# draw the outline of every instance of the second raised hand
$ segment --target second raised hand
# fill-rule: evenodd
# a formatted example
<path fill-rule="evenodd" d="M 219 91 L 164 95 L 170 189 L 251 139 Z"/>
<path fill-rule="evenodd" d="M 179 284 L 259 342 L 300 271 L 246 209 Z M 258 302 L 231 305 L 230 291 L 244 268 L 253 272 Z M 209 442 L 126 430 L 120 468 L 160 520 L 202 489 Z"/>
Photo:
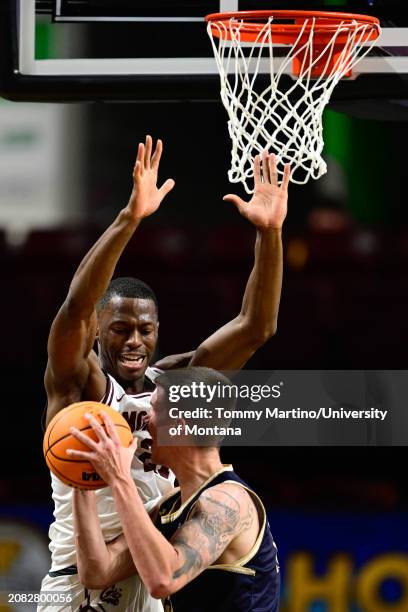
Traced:
<path fill-rule="evenodd" d="M 136 161 L 133 172 L 133 190 L 127 207 L 135 221 L 137 221 L 149 216 L 157 210 L 165 196 L 172 190 L 175 184 L 174 179 L 169 179 L 159 188 L 157 187 L 158 173 L 163 147 L 162 141 L 159 139 L 152 155 L 153 145 L 152 138 L 148 134 L 144 143 L 139 143 L 138 152 Z"/>
<path fill-rule="evenodd" d="M 261 155 L 257 155 L 254 160 L 254 195 L 250 201 L 246 202 L 236 195 L 232 194 L 225 195 L 223 199 L 231 202 L 238 208 L 239 212 L 259 229 L 281 229 L 287 213 L 288 186 L 290 175 L 290 165 L 286 164 L 284 170 L 284 175 L 281 184 L 279 186 L 276 159 L 274 154 L 269 155 L 265 152 Z"/>

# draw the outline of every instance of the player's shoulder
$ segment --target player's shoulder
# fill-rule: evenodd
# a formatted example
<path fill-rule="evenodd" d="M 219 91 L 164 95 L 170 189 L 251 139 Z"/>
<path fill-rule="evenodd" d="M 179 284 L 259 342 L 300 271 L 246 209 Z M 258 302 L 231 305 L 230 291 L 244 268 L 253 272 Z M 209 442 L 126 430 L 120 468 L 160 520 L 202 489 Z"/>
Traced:
<path fill-rule="evenodd" d="M 241 531 L 244 523 L 249 515 L 253 515 L 253 503 L 244 487 L 236 484 L 228 483 L 222 483 L 213 486 L 203 491 L 190 513 L 189 518 L 198 520 L 203 524 L 216 525 L 219 532 L 227 533 L 234 537 L 238 535 Z"/>
<path fill-rule="evenodd" d="M 196 508 L 215 511 L 218 507 L 219 510 L 241 513 L 242 509 L 246 508 L 251 501 L 251 498 L 246 488 L 239 483 L 233 482 L 223 482 L 208 488 L 203 491 L 197 501 Z"/>

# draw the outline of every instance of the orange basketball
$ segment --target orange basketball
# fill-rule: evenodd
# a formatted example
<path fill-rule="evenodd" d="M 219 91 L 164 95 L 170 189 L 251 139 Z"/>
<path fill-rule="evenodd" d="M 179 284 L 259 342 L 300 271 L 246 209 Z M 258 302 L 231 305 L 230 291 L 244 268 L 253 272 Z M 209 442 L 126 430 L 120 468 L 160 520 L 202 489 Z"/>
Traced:
<path fill-rule="evenodd" d="M 117 433 L 123 446 L 127 447 L 131 444 L 133 437 L 129 426 L 123 416 L 109 406 L 98 402 L 88 401 L 82 401 L 71 405 L 57 413 L 50 422 L 44 436 L 43 447 L 44 457 L 49 468 L 64 484 L 83 489 L 98 489 L 107 486 L 88 461 L 71 457 L 65 453 L 67 449 L 90 451 L 91 450 L 71 435 L 69 429 L 73 426 L 80 430 L 93 439 L 98 440 L 84 413 L 90 413 L 103 425 L 103 420 L 99 413 L 102 410 L 106 412 L 115 425 Z"/>

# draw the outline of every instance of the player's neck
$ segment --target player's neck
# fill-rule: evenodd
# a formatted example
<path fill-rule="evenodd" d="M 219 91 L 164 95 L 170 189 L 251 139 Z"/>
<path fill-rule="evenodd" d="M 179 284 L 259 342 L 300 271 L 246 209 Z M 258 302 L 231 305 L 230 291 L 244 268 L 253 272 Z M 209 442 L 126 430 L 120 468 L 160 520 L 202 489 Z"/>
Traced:
<path fill-rule="evenodd" d="M 181 494 L 181 502 L 183 503 L 192 495 L 214 474 L 223 468 L 220 458 L 219 452 L 215 449 L 200 449 L 197 453 L 197 448 L 191 447 L 183 447 L 183 455 L 177 458 L 177 461 L 173 468 L 180 486 Z"/>
<path fill-rule="evenodd" d="M 155 387 L 153 383 L 144 375 L 143 376 L 133 381 L 129 381 L 123 380 L 116 378 L 117 381 L 121 386 L 127 395 L 136 395 L 142 393 L 146 391 L 153 391 Z"/>

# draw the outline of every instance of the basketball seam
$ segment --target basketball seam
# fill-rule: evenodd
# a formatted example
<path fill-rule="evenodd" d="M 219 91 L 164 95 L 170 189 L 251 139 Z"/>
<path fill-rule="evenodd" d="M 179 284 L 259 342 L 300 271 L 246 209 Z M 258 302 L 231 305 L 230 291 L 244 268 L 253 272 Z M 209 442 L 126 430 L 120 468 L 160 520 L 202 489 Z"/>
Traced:
<path fill-rule="evenodd" d="M 85 463 L 89 465 L 91 465 L 90 464 L 89 460 L 83 459 L 74 459 L 64 458 L 57 455 L 49 448 L 46 453 L 46 457 L 50 452 L 50 455 L 60 461 L 68 462 L 81 463 Z"/>
<path fill-rule="evenodd" d="M 60 439 L 54 442 L 50 446 L 50 440 L 51 434 L 55 427 L 64 417 L 67 412 L 67 408 L 77 407 L 82 404 L 88 404 L 88 410 L 91 411 L 95 409 L 95 405 L 101 406 L 101 404 L 107 406 L 111 409 L 111 406 L 107 404 L 103 404 L 102 402 L 97 402 L 90 400 L 88 401 L 86 400 L 81 402 L 76 402 L 69 407 L 63 409 L 56 414 L 53 418 L 48 425 L 47 430 L 49 429 L 48 434 L 48 448 L 52 447 L 55 443 L 59 441 Z M 119 415 L 123 418 L 120 412 L 114 411 L 117 415 Z M 118 424 L 118 426 L 124 427 L 125 425 Z M 53 423 L 54 419 L 56 421 Z M 83 431 L 82 429 L 79 431 Z"/>
<path fill-rule="evenodd" d="M 52 444 L 49 444 L 49 440 L 51 433 L 52 429 L 49 433 L 48 440 L 48 447 L 46 453 L 49 450 L 59 442 L 72 435 L 71 433 L 68 433 L 54 441 L 53 442 Z M 130 429 L 128 425 L 125 425 L 113 423 L 115 427 L 120 427 L 126 429 Z M 93 428 L 90 425 L 80 429 L 78 430 L 82 432 Z M 106 427 L 103 424 L 102 427 Z"/>
<path fill-rule="evenodd" d="M 51 434 L 56 425 L 60 422 L 62 418 L 64 418 L 67 409 L 65 408 L 57 413 L 54 417 L 50 422 L 47 429 L 47 431 L 49 427 L 48 438 L 48 447 L 50 447 L 49 441 L 51 436 Z M 77 402 L 71 405 L 73 408 L 73 406 L 77 407 L 78 405 L 82 403 L 87 403 L 85 402 Z M 89 402 L 89 410 L 93 410 L 90 404 L 94 404 L 96 402 Z M 54 419 L 56 421 L 53 423 Z M 51 425 L 52 423 L 52 427 L 50 427 Z"/>

